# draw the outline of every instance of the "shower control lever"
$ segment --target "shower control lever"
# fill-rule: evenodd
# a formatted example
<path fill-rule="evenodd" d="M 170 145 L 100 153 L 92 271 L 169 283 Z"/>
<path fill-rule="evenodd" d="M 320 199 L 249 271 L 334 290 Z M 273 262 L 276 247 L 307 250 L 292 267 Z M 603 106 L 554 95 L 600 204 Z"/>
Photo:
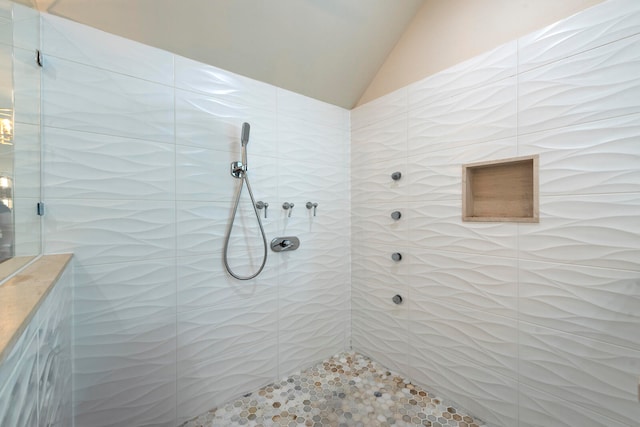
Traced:
<path fill-rule="evenodd" d="M 258 201 L 256 204 L 256 208 L 260 210 L 263 209 L 264 209 L 264 217 L 266 220 L 267 216 L 267 208 L 269 207 L 269 203 L 261 201 Z"/>
<path fill-rule="evenodd" d="M 313 208 L 313 214 L 314 218 L 316 216 L 316 212 L 318 204 L 317 202 L 313 203 L 309 201 L 309 202 L 306 203 L 306 208 L 310 210 L 311 209 Z"/>
<path fill-rule="evenodd" d="M 287 217 L 291 217 L 292 211 L 295 205 L 293 204 L 295 203 L 284 202 L 282 206 L 284 210 L 288 210 L 289 211 Z"/>
<path fill-rule="evenodd" d="M 296 250 L 300 246 L 300 242 L 298 238 L 294 236 L 287 236 L 285 237 L 280 237 L 274 238 L 271 242 L 270 246 L 272 251 L 276 252 L 291 251 Z"/>

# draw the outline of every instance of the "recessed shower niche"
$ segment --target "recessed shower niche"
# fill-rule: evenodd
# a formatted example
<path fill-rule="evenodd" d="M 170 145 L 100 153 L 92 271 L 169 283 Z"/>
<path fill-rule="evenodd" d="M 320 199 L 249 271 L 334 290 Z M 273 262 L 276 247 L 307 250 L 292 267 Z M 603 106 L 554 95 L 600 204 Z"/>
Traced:
<path fill-rule="evenodd" d="M 489 222 L 539 222 L 538 189 L 538 155 L 505 159 L 468 164 L 462 166 L 462 221 Z"/>

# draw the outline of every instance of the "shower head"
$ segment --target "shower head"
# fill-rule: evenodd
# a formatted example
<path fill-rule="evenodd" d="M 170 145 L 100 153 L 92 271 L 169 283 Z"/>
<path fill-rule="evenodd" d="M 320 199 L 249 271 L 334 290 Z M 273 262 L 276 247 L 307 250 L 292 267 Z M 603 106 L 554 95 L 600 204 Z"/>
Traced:
<path fill-rule="evenodd" d="M 246 122 L 244 122 L 242 126 L 241 141 L 242 146 L 246 146 L 248 144 L 250 131 L 250 124 Z"/>

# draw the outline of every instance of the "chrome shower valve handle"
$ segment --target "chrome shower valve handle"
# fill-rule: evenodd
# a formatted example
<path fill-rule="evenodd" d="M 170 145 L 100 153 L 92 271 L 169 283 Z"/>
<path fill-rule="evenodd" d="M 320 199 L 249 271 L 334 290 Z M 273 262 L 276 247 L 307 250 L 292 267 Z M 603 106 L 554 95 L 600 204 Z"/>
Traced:
<path fill-rule="evenodd" d="M 310 210 L 311 209 L 313 208 L 313 215 L 314 217 L 316 216 L 317 206 L 318 208 L 318 204 L 317 202 L 313 203 L 309 201 L 309 202 L 306 203 L 306 208 Z"/>
<path fill-rule="evenodd" d="M 282 206 L 282 207 L 284 210 L 288 210 L 288 214 L 287 217 L 291 217 L 292 211 L 295 205 L 293 204 L 295 203 L 284 202 Z"/>
<path fill-rule="evenodd" d="M 267 216 L 267 208 L 269 207 L 269 203 L 261 201 L 258 201 L 255 206 L 258 210 L 264 209 L 264 217 L 266 220 Z"/>

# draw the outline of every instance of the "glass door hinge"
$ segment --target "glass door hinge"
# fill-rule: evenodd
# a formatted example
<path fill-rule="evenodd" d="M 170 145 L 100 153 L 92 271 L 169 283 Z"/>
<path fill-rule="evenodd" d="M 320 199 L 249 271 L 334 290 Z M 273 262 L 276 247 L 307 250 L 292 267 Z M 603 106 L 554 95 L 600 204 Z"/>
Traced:
<path fill-rule="evenodd" d="M 43 202 L 38 202 L 37 205 L 37 215 L 42 216 L 44 216 L 45 210 L 45 206 Z"/>

